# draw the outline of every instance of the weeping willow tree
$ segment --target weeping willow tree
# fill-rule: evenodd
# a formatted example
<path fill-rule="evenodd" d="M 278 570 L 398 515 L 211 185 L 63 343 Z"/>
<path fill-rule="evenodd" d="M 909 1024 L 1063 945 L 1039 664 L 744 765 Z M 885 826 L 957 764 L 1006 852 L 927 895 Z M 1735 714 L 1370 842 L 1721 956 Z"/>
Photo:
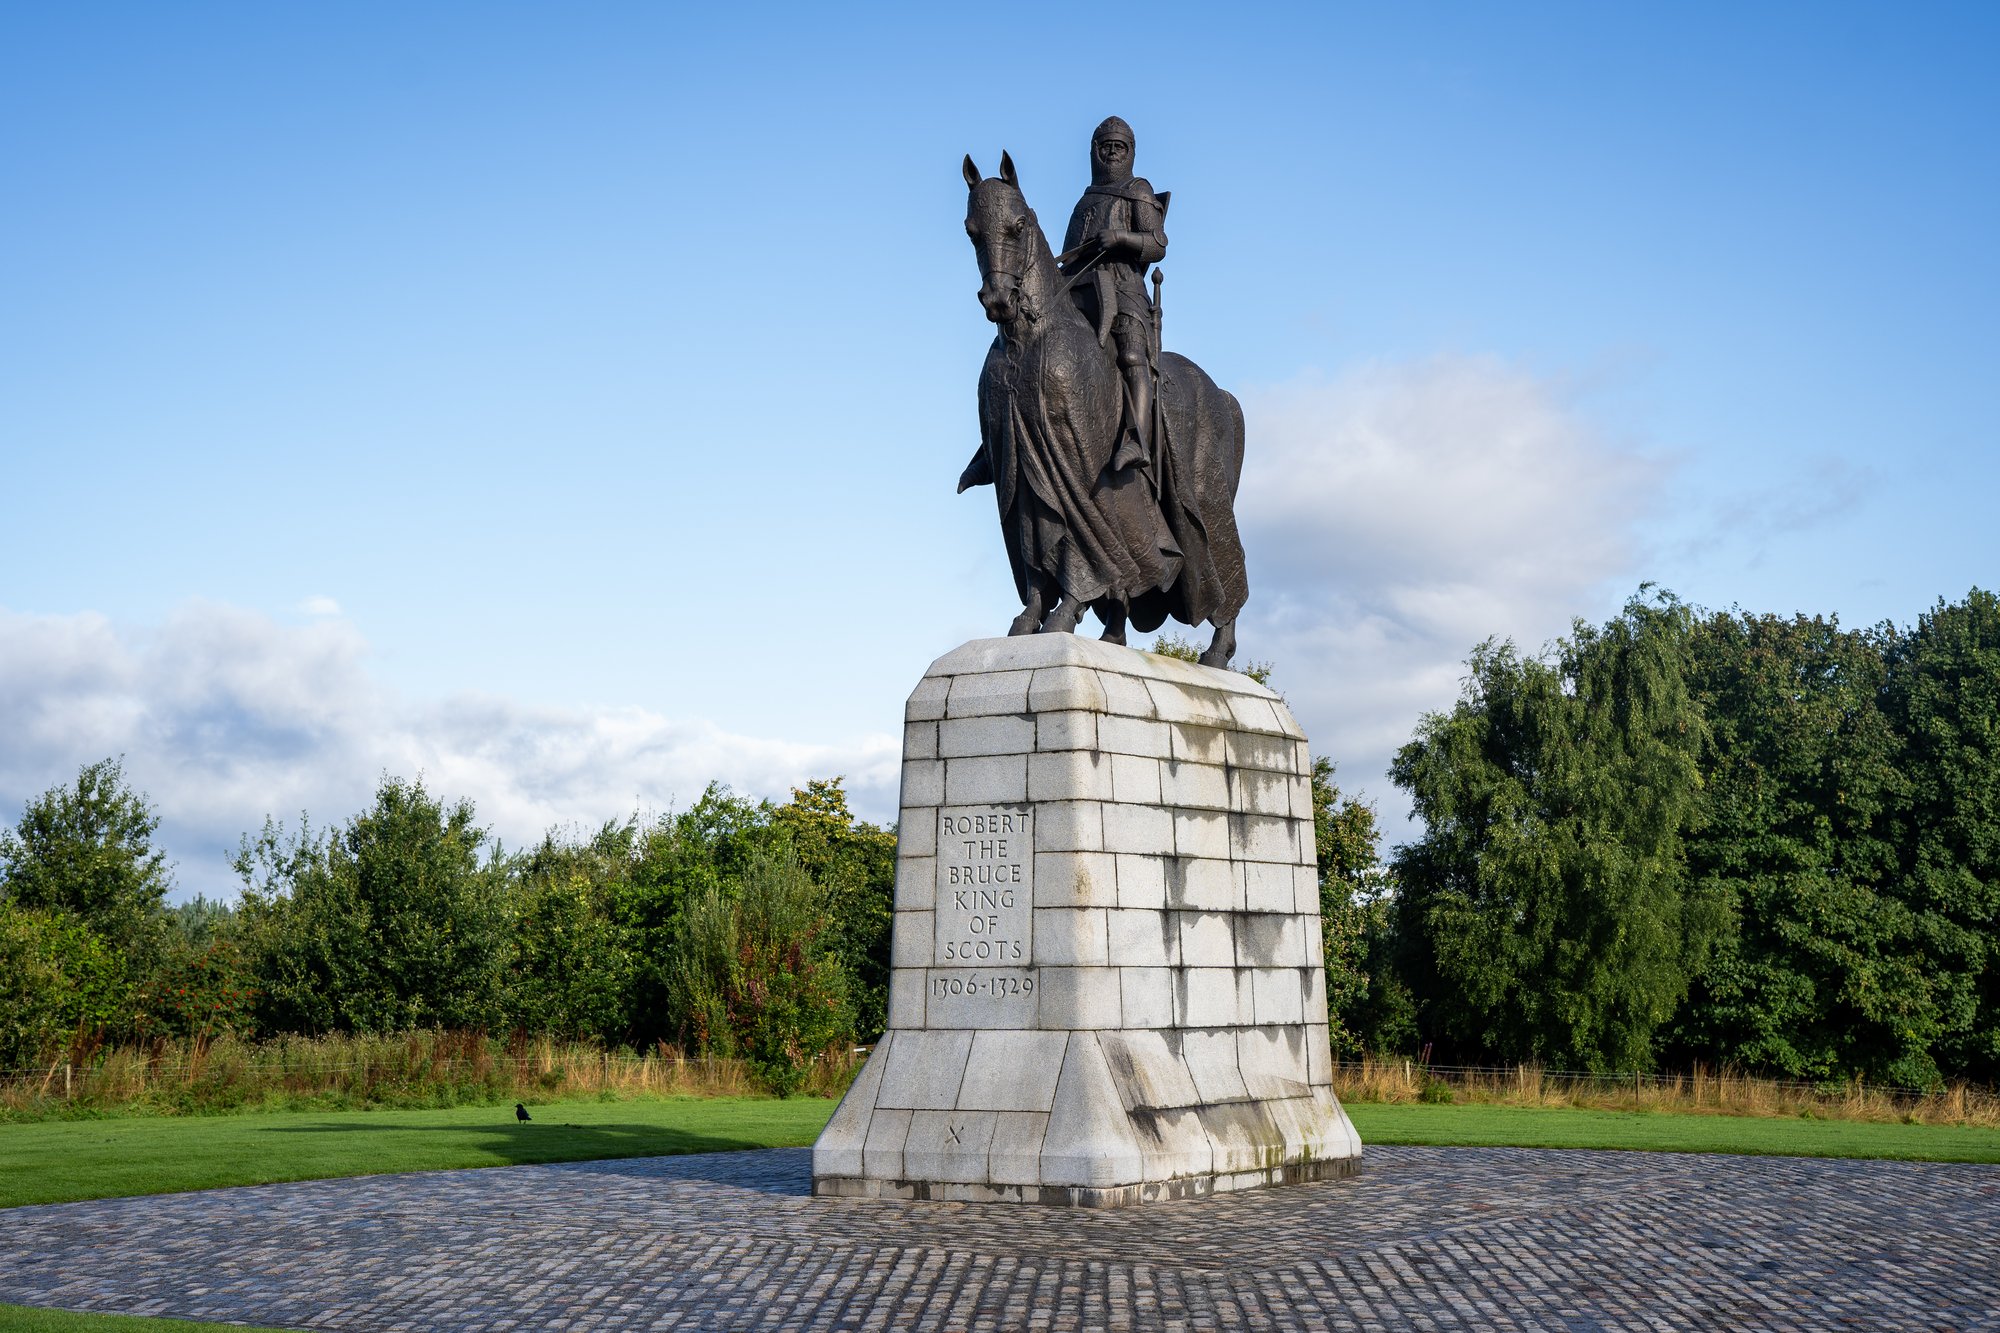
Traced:
<path fill-rule="evenodd" d="M 1643 591 L 1601 629 L 1581 622 L 1544 657 L 1527 657 L 1491 641 L 1474 651 L 1463 697 L 1450 713 L 1427 715 L 1395 761 L 1391 777 L 1411 794 L 1427 834 L 1397 854 L 1397 930 L 1403 971 L 1421 1001 L 1420 1034 L 1460 1059 L 1538 1060 L 1593 1069 L 1637 1069 L 1652 1064 L 1656 1034 L 1671 1017 L 1728 916 L 1720 901 L 1690 882 L 1682 851 L 1683 829 L 1699 795 L 1704 723 L 1687 685 L 1691 612 L 1670 596 Z"/>

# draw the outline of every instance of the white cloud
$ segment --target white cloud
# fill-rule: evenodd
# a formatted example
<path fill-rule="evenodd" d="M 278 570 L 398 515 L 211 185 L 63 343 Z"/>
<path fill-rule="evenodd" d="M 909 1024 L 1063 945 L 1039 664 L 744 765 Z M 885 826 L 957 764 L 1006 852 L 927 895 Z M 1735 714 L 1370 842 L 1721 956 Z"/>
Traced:
<path fill-rule="evenodd" d="M 1238 508 L 1249 556 L 1252 595 L 1239 637 L 1245 657 L 1275 662 L 1275 684 L 1286 693 L 1318 752 L 1337 760 L 1344 790 L 1364 789 L 1380 806 L 1389 841 L 1408 838 L 1407 804 L 1384 775 L 1395 748 L 1408 740 L 1421 713 L 1453 703 L 1471 646 L 1490 636 L 1510 637 L 1530 652 L 1568 628 L 1571 617 L 1606 612 L 1636 581 L 1634 528 L 1662 480 L 1663 466 L 1608 438 L 1556 386 L 1493 358 L 1447 357 L 1416 364 L 1371 364 L 1333 379 L 1312 378 L 1245 394 L 1248 452 Z"/>
<path fill-rule="evenodd" d="M 730 733 L 707 721 L 668 718 L 642 708 L 570 709 L 471 695 L 436 701 L 401 700 L 370 677 L 365 640 L 350 623 L 330 619 L 291 627 L 239 609 L 196 602 L 151 629 L 116 626 L 101 615 L 35 616 L 0 611 L 0 817 L 11 823 L 27 799 L 69 778 L 87 761 L 123 754 L 127 778 L 154 801 L 162 817 L 160 842 L 176 862 L 179 888 L 214 895 L 235 890 L 226 861 L 241 835 L 272 815 L 294 822 L 303 809 L 321 826 L 365 808 L 382 773 L 423 779 L 435 795 L 474 800 L 481 820 L 513 847 L 531 843 L 553 825 L 587 827 L 634 812 L 684 808 L 715 778 L 748 795 L 782 797 L 809 777 L 845 774 L 856 811 L 877 819 L 894 817 L 899 737 L 865 734 L 847 746 L 814 746 Z"/>
<path fill-rule="evenodd" d="M 340 605 L 333 597 L 322 595 L 311 595 L 298 604 L 297 610 L 304 614 L 317 617 L 335 617 L 343 614 Z"/>

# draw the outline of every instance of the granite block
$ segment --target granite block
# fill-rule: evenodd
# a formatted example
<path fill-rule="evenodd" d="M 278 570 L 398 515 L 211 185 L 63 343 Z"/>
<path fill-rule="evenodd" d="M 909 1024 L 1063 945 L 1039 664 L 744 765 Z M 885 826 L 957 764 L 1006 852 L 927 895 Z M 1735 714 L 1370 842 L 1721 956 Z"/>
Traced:
<path fill-rule="evenodd" d="M 988 1180 L 995 1186 L 1038 1186 L 1042 1180 L 1041 1154 L 1049 1117 L 1047 1112 L 1000 1111 L 995 1113 L 994 1128 L 989 1151 Z M 1051 1074 L 1051 1100 L 1053 1100 L 1053 1078 L 1061 1072 L 1059 1062 Z"/>
<path fill-rule="evenodd" d="M 1106 916 L 1103 908 L 1051 908 L 1037 909 L 1034 925 L 1034 961 L 1037 966 L 1103 966 L 1108 962 Z"/>
<path fill-rule="evenodd" d="M 1191 968 L 1232 968 L 1237 964 L 1235 932 L 1232 917 L 1226 913 L 1179 912 L 1170 914 L 1179 927 L 1180 962 L 1183 966 Z"/>
<path fill-rule="evenodd" d="M 1063 750 L 1028 754 L 1028 799 L 1035 802 L 1077 800 L 1107 801 L 1112 799 L 1114 787 L 1113 757 L 1090 750 Z"/>
<path fill-rule="evenodd" d="M 1105 695 L 1096 671 L 1071 668 L 1044 668 L 1035 672 L 1028 696 L 1028 710 L 1042 716 L 1070 713 L 1094 714 L 1106 711 Z"/>
<path fill-rule="evenodd" d="M 937 806 L 911 806 L 905 803 L 900 812 L 898 824 L 897 853 L 900 857 L 935 855 Z"/>
<path fill-rule="evenodd" d="M 1222 912 L 1237 910 L 1241 904 L 1235 871 L 1230 862 L 1221 859 L 1184 856 L 1165 862 L 1168 909 Z"/>
<path fill-rule="evenodd" d="M 892 923 L 892 968 L 927 969 L 933 962 L 934 911 L 896 911 Z"/>
<path fill-rule="evenodd" d="M 1172 731 L 1171 725 L 1153 720 L 1106 713 L 1097 720 L 1098 748 L 1107 752 L 1139 755 L 1157 758 L 1171 757 Z"/>
<path fill-rule="evenodd" d="M 1110 798 L 1118 802 L 1156 807 L 1162 802 L 1161 760 L 1143 756 L 1112 754 L 1107 756 L 1112 780 Z"/>
<path fill-rule="evenodd" d="M 1121 995 L 1121 1020 L 1124 1029 L 1166 1029 L 1176 1026 L 1172 969 L 1162 966 L 1125 966 L 1119 968 Z"/>
<path fill-rule="evenodd" d="M 1226 862 L 1232 858 L 1231 817 L 1220 811 L 1177 809 L 1172 812 L 1172 848 L 1181 857 L 1212 858 Z"/>
<path fill-rule="evenodd" d="M 936 759 L 906 759 L 903 764 L 901 778 L 901 804 L 907 807 L 935 807 L 944 804 L 944 763 Z"/>
<path fill-rule="evenodd" d="M 946 679 L 926 676 L 910 695 L 906 704 L 905 715 L 906 722 L 935 721 L 944 717 L 950 682 Z"/>
<path fill-rule="evenodd" d="M 914 1113 L 910 1109 L 877 1107 L 871 1118 L 864 1147 L 864 1170 L 869 1177 L 898 1180 L 907 1178 L 904 1159 L 904 1147 Z"/>
<path fill-rule="evenodd" d="M 1036 852 L 1035 857 L 1034 907 L 1110 907 L 1118 902 L 1115 860 L 1110 854 L 1101 852 Z"/>
<path fill-rule="evenodd" d="M 1231 761 L 1227 738 L 1230 733 L 1225 729 L 1182 723 L 1169 724 L 1170 758 L 1178 762 L 1221 766 Z"/>
<path fill-rule="evenodd" d="M 899 911 L 931 911 L 935 905 L 935 856 L 899 858 L 895 873 L 895 908 Z"/>
<path fill-rule="evenodd" d="M 1175 815 L 1159 805 L 1111 803 L 1102 806 L 1103 850 L 1117 853 L 1162 855 L 1175 852 Z"/>
<path fill-rule="evenodd" d="M 1121 1022 L 1121 996 L 1117 968 L 1101 967 L 1044 967 L 1039 969 L 1038 999 L 1040 1026 L 1045 1029 L 1084 1030 L 1119 1027 Z"/>
<path fill-rule="evenodd" d="M 1228 1029 L 1182 1030 L 1180 1037 L 1185 1063 L 1196 1089 L 1198 1103 L 1213 1104 L 1247 1100 L 1250 1095 L 1238 1066 L 1239 1050 L 1236 1031 Z"/>
<path fill-rule="evenodd" d="M 953 678 L 947 697 L 945 718 L 950 719 L 996 714 L 1020 715 L 1027 712 L 1030 681 L 1035 673 L 1031 670 L 1014 670 L 962 675 Z"/>
<path fill-rule="evenodd" d="M 1240 862 L 1244 888 L 1244 910 L 1254 913 L 1295 913 L 1298 909 L 1296 897 L 1297 867 L 1280 863 L 1262 862 Z M 1317 911 L 1316 899 L 1312 910 Z"/>
<path fill-rule="evenodd" d="M 1152 701 L 1155 715 L 1165 721 L 1217 728 L 1232 728 L 1236 725 L 1229 694 L 1220 690 L 1205 688 L 1168 680 L 1151 679 L 1143 682 Z"/>
<path fill-rule="evenodd" d="M 1130 967 L 1171 967 L 1181 963 L 1180 932 L 1175 915 L 1155 910 L 1136 910 L 1119 908 L 1106 912 L 1109 960 Z"/>
<path fill-rule="evenodd" d="M 1225 810 L 1229 808 L 1228 770 L 1221 765 L 1169 759 L 1163 762 L 1161 768 L 1161 801 L 1168 806 L 1188 809 Z"/>
<path fill-rule="evenodd" d="M 1023 755 L 1035 748 L 1036 720 L 1026 715 L 992 715 L 950 718 L 938 724 L 937 755 L 946 760 L 968 756 Z"/>
<path fill-rule="evenodd" d="M 949 1109 L 954 1108 L 974 1036 L 971 1031 L 896 1030 L 878 1095 L 878 1106 L 906 1109 Z"/>
<path fill-rule="evenodd" d="M 891 1030 L 922 1029 L 926 1023 L 925 997 L 928 986 L 928 973 L 924 970 L 901 969 L 892 971 L 887 1009 L 887 1020 Z"/>
<path fill-rule="evenodd" d="M 1105 701 L 1103 712 L 1109 715 L 1138 719 L 1153 719 L 1158 715 L 1146 681 L 1133 676 L 1112 672 L 1100 673 L 1099 683 L 1103 691 Z"/>
<path fill-rule="evenodd" d="M 1069 1033 L 1062 1031 L 1017 1030 L 976 1032 L 957 1104 L 961 1107 L 989 1111 L 1049 1112 Z"/>
<path fill-rule="evenodd" d="M 1158 855 L 1132 854 L 1117 854 L 1116 863 L 1118 907 L 1130 909 L 1163 909 L 1167 902 L 1167 868 L 1170 858 Z"/>
<path fill-rule="evenodd" d="M 1176 1007 L 1180 1022 L 1185 1026 L 1207 1028 L 1234 1026 L 1251 1020 L 1240 1004 L 1236 974 L 1232 968 L 1188 966 L 1176 973 Z"/>
<path fill-rule="evenodd" d="M 1036 717 L 1036 749 L 1045 752 L 1072 750 L 1094 751 L 1097 747 L 1097 713 L 1078 711 L 1040 712 Z"/>
<path fill-rule="evenodd" d="M 990 1148 L 995 1126 L 995 1112 L 959 1109 L 940 1111 L 914 1111 L 903 1152 L 907 1178 L 947 1182 L 986 1183 Z"/>
<path fill-rule="evenodd" d="M 939 804 L 964 805 L 1021 803 L 1026 800 L 1026 753 L 948 759 L 945 763 L 945 799 Z"/>

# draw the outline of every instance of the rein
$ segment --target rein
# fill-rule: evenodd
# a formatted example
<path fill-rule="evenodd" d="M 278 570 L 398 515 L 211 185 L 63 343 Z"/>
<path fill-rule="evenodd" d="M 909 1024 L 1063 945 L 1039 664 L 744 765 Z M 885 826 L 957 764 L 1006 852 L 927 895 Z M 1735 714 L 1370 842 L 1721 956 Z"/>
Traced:
<path fill-rule="evenodd" d="M 1019 247 L 1024 266 L 1018 271 L 1011 271 L 995 264 L 992 271 L 1010 279 L 1021 300 L 1021 316 L 1031 323 L 1039 323 L 1042 314 L 1028 299 L 1025 283 L 1028 268 L 1035 260 L 1028 246 Z M 1055 297 L 1062 298 L 1110 252 L 1100 247 L 1097 252 L 1067 275 L 1061 274 L 1060 265 L 1064 256 L 1055 256 L 1051 250 L 1052 261 L 1058 268 L 1059 281 L 1054 290 Z M 1046 233 L 1042 233 L 1037 220 L 1035 228 L 1043 246 L 1047 246 Z M 1022 209 L 1032 213 L 1022 196 Z M 1015 247 L 996 247 L 996 249 L 1010 249 Z"/>

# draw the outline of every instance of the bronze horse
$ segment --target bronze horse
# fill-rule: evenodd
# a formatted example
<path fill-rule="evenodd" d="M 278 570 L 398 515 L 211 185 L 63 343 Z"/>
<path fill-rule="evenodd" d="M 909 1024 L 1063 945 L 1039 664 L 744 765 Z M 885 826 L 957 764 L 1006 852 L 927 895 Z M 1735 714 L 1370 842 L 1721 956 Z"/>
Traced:
<path fill-rule="evenodd" d="M 1243 553 L 1232 509 L 1243 461 L 1244 427 L 1240 405 L 1193 362 L 1172 352 L 1159 355 L 1159 408 L 1164 437 L 1150 459 L 1113 466 L 1123 407 L 1123 380 L 1113 355 L 1068 295 L 1066 280 L 1020 190 L 1011 158 L 1003 153 L 999 177 L 983 179 L 968 155 L 962 167 L 969 192 L 966 226 L 983 277 L 978 299 L 999 331 L 985 361 L 978 392 L 982 443 L 958 487 L 994 484 L 1009 558 L 1023 606 L 1009 633 L 1073 632 L 1086 608 L 1097 612 L 1107 641 L 1124 644 L 1127 623 L 1145 633 L 1172 617 L 1193 627 L 1207 620 L 1215 630 L 1201 663 L 1224 667 L 1235 650 L 1234 622 L 1248 595 Z"/>

